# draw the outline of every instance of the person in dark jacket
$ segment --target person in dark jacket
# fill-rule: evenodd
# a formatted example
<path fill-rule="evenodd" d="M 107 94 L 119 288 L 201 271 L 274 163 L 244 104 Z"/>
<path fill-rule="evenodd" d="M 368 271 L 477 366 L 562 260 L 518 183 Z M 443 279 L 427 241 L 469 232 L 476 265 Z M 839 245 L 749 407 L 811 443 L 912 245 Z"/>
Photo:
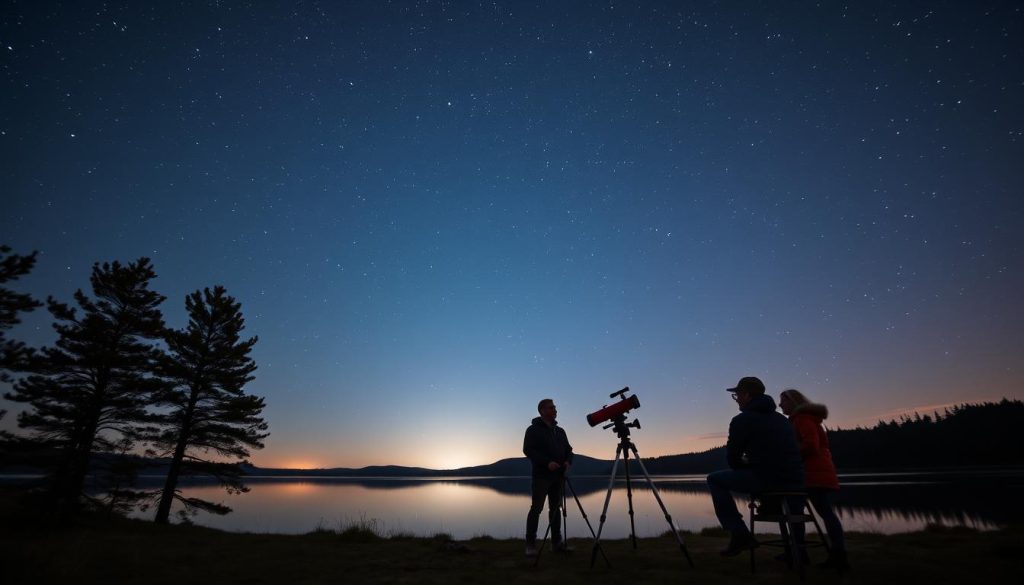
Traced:
<path fill-rule="evenodd" d="M 542 399 L 538 405 L 539 416 L 535 418 L 526 430 L 523 443 L 523 453 L 530 459 L 532 470 L 532 499 L 527 518 L 526 537 L 526 555 L 531 556 L 537 555 L 536 540 L 539 517 L 544 505 L 544 500 L 548 499 L 549 518 L 552 540 L 555 550 L 567 550 L 562 538 L 560 513 L 564 478 L 570 467 L 573 457 L 573 451 L 565 432 L 556 422 L 557 410 L 552 399 Z"/>
<path fill-rule="evenodd" d="M 821 566 L 834 568 L 842 572 L 849 570 L 843 527 L 833 507 L 833 500 L 839 489 L 838 477 L 832 458 L 827 434 L 822 425 L 828 414 L 826 405 L 814 403 L 796 389 L 787 389 L 780 394 L 779 406 L 792 425 L 796 433 L 805 470 L 805 482 L 810 502 L 823 520 L 831 545 L 829 557 Z M 799 524 L 795 528 L 802 534 L 803 525 Z"/>
<path fill-rule="evenodd" d="M 727 389 L 737 403 L 740 413 L 731 420 L 726 448 L 729 469 L 711 473 L 707 478 L 716 515 L 721 525 L 732 534 L 729 545 L 720 552 L 724 556 L 734 556 L 757 545 L 736 505 L 731 492 L 754 494 L 766 491 L 801 491 L 804 485 L 804 473 L 795 433 L 786 417 L 777 412 L 774 400 L 766 394 L 764 384 L 757 377 L 743 377 L 735 387 Z M 803 510 L 804 501 L 790 501 L 793 512 Z"/>

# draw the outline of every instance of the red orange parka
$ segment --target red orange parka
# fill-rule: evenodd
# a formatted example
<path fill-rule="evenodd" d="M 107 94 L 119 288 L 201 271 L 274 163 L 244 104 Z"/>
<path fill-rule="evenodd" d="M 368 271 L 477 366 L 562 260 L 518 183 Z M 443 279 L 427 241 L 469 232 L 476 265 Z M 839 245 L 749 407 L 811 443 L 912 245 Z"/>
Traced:
<path fill-rule="evenodd" d="M 795 408 L 789 419 L 796 433 L 805 470 L 805 483 L 807 488 L 839 490 L 839 483 L 835 467 L 832 461 L 831 453 L 826 432 L 822 425 L 823 420 L 827 418 L 828 412 L 827 407 L 821 404 L 807 403 Z"/>

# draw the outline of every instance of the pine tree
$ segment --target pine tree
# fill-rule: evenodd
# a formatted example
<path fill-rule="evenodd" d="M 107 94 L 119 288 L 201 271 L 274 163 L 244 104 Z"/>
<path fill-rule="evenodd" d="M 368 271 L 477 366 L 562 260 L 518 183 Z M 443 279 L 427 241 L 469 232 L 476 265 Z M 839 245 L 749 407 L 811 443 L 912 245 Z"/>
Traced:
<path fill-rule="evenodd" d="M 244 321 L 239 304 L 220 285 L 211 290 L 196 291 L 185 298 L 190 322 L 184 330 L 167 332 L 168 352 L 161 368 L 161 374 L 170 385 L 157 402 L 170 410 L 163 418 L 164 428 L 154 440 L 172 459 L 155 518 L 157 523 L 167 523 L 173 501 L 178 499 L 185 507 L 183 514 L 200 510 L 221 514 L 231 512 L 229 507 L 196 498 L 185 498 L 176 487 L 182 474 L 202 474 L 214 476 L 231 494 L 249 491 L 241 479 L 240 465 L 249 455 L 249 448 L 261 449 L 268 425 L 260 416 L 264 405 L 263 398 L 244 394 L 244 386 L 255 378 L 251 375 L 257 366 L 249 354 L 257 341 L 256 337 L 240 342 Z"/>
<path fill-rule="evenodd" d="M 148 258 L 142 258 L 125 266 L 117 262 L 93 265 L 91 279 L 92 299 L 79 289 L 74 296 L 81 313 L 51 298 L 47 299 L 47 308 L 56 321 L 53 326 L 59 335 L 54 347 L 43 348 L 30 364 L 31 375 L 18 381 L 6 399 L 29 404 L 30 409 L 19 415 L 19 426 L 34 431 L 36 439 L 51 441 L 59 447 L 61 454 L 52 478 L 52 488 L 60 517 L 66 521 L 78 510 L 91 458 L 96 453 L 114 451 L 122 439 L 136 437 L 148 415 L 146 409 L 150 395 L 159 387 L 160 381 L 151 375 L 158 352 L 151 343 L 162 338 L 165 329 L 159 307 L 165 297 L 149 289 L 150 281 L 156 276 Z"/>
<path fill-rule="evenodd" d="M 37 252 L 25 256 L 10 254 L 11 248 L 0 245 L 0 382 L 11 381 L 6 371 L 20 369 L 32 352 L 22 343 L 6 338 L 6 331 L 20 322 L 19 313 L 31 311 L 43 305 L 27 294 L 14 292 L 1 285 L 27 275 L 35 265 Z"/>
<path fill-rule="evenodd" d="M 7 371 L 21 369 L 21 366 L 32 353 L 23 343 L 6 338 L 6 331 L 21 322 L 18 313 L 31 311 L 42 305 L 29 295 L 12 291 L 4 286 L 0 286 L 0 382 L 12 381 Z M 35 264 L 36 251 L 27 256 L 10 254 L 11 248 L 0 244 L 0 285 L 19 278 L 29 273 Z M 0 429 L 0 440 L 5 445 L 14 440 L 13 435 Z M 8 412 L 0 408 L 0 421 Z"/>

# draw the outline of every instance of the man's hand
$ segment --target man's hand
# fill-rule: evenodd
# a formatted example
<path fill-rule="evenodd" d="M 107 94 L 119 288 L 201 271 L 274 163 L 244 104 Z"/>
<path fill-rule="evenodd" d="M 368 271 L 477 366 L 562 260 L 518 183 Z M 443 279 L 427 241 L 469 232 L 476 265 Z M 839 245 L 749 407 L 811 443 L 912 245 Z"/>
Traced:
<path fill-rule="evenodd" d="M 568 474 L 569 471 L 571 467 L 571 465 L 567 460 L 563 465 L 565 473 Z"/>
<path fill-rule="evenodd" d="M 558 470 L 561 466 L 561 465 L 553 461 L 548 463 L 548 468 L 550 471 L 554 471 Z"/>

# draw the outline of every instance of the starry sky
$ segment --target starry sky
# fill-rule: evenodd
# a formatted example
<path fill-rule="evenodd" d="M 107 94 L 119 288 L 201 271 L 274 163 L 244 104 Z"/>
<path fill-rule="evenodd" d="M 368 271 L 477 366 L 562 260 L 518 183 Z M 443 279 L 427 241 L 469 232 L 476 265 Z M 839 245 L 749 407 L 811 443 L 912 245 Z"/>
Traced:
<path fill-rule="evenodd" d="M 241 302 L 259 371 L 248 391 L 266 397 L 271 436 L 252 461 L 263 466 L 352 466 L 397 464 L 451 469 L 520 455 L 522 436 L 541 398 L 552 397 L 577 452 L 611 459 L 617 440 L 611 431 L 588 427 L 583 416 L 609 402 L 608 394 L 628 385 L 641 401 L 634 439 L 643 457 L 697 451 L 721 444 L 735 405 L 724 390 L 744 375 L 759 375 L 773 395 L 790 386 L 831 407 L 831 426 L 867 425 L 907 411 L 969 401 L 1022 397 L 1024 240 L 1024 16 L 1019 1 L 716 2 L 61 2 L 4 0 L 0 22 L 0 241 L 23 253 L 39 250 L 36 269 L 13 288 L 69 302 L 97 261 L 153 259 L 168 325 L 184 327 L 184 295 L 220 283 Z M 54 341 L 47 312 L 38 310 L 11 334 L 38 346 Z"/>

